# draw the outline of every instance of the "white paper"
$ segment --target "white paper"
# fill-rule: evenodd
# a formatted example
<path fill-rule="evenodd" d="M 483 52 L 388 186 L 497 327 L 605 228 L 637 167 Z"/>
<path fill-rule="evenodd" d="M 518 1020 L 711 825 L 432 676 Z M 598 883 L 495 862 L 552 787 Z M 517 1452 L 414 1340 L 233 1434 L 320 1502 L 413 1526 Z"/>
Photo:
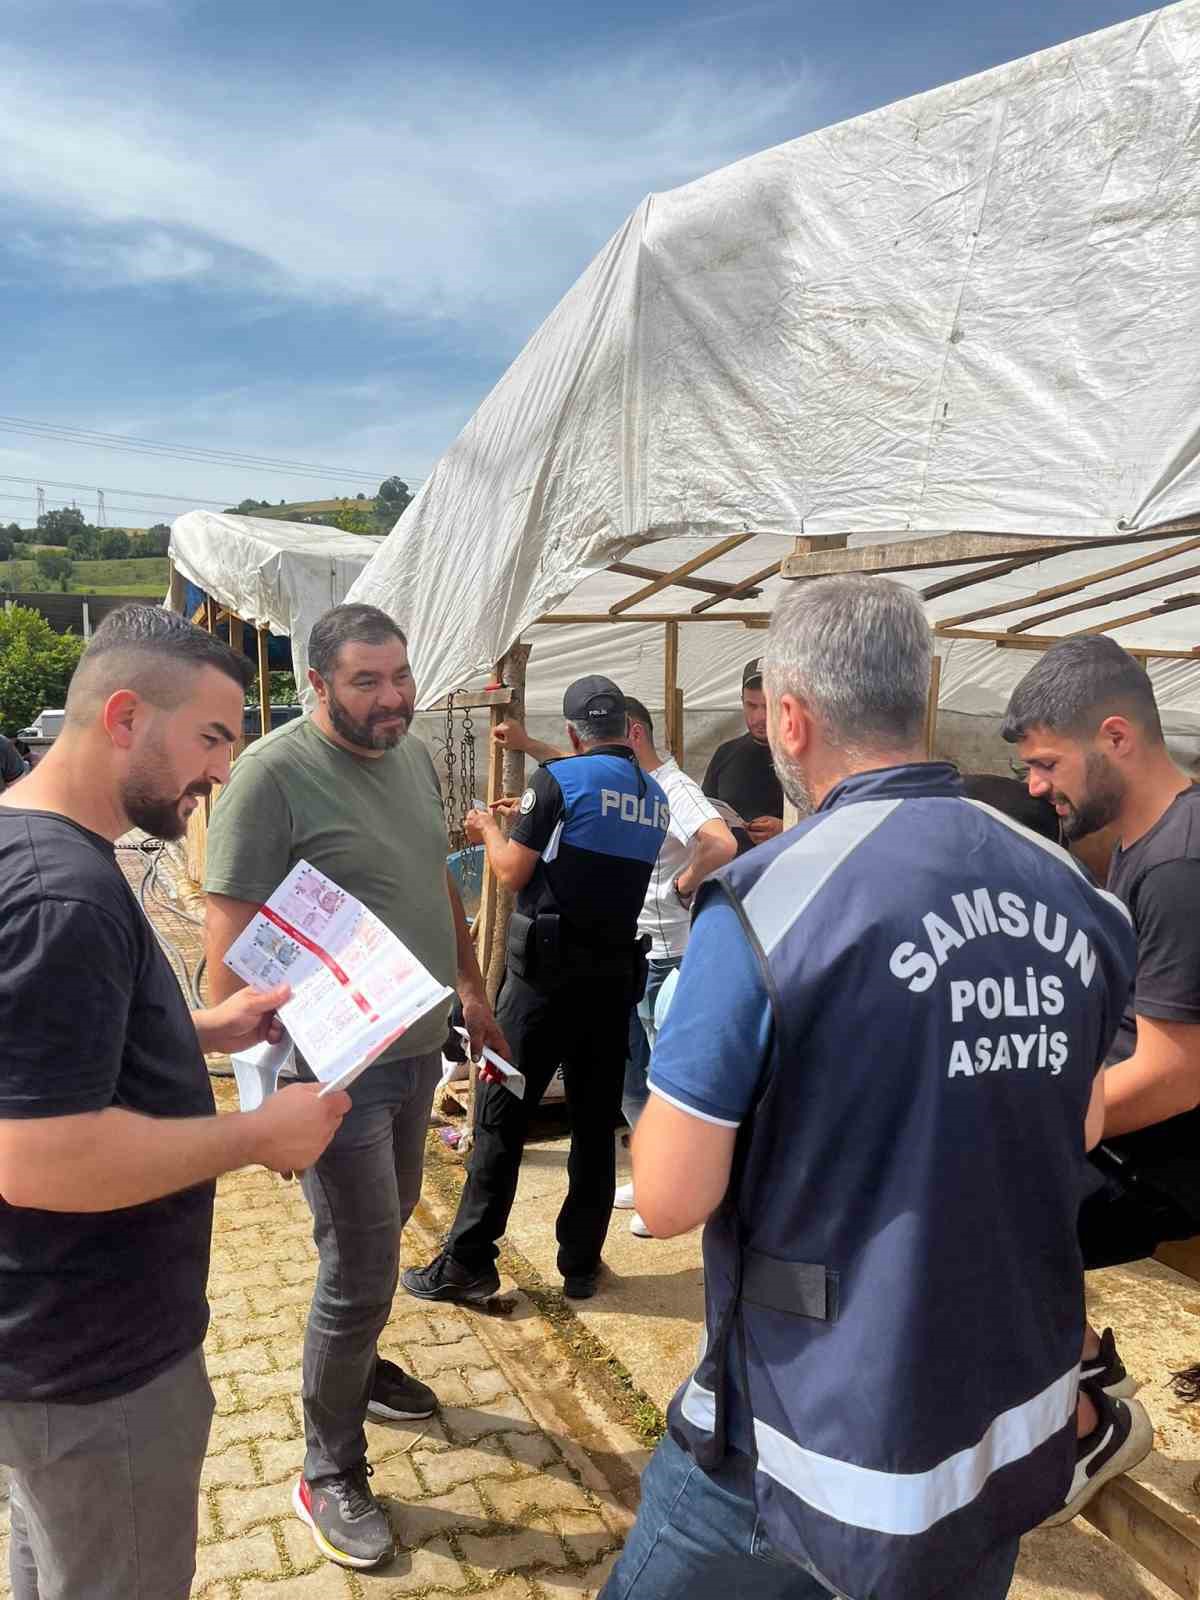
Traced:
<path fill-rule="evenodd" d="M 501 1074 L 504 1080 L 503 1086 L 517 1098 L 523 1100 L 525 1096 L 526 1081 L 524 1075 L 511 1064 L 502 1058 L 489 1047 L 483 1046 L 482 1059 L 492 1064 Z"/>
<path fill-rule="evenodd" d="M 295 1045 L 327 1090 L 347 1087 L 384 1050 L 432 1008 L 452 995 L 369 909 L 309 863 L 300 860 L 227 953 L 225 964 L 256 989 L 267 990 L 281 983 L 291 984 L 292 996 L 278 1012 Z"/>
<path fill-rule="evenodd" d="M 291 1039 L 285 1034 L 277 1044 L 261 1043 L 250 1050 L 233 1054 L 231 1060 L 239 1096 L 240 1108 L 244 1113 L 257 1109 L 269 1095 L 275 1092 L 280 1076 L 294 1060 L 294 1049 Z"/>

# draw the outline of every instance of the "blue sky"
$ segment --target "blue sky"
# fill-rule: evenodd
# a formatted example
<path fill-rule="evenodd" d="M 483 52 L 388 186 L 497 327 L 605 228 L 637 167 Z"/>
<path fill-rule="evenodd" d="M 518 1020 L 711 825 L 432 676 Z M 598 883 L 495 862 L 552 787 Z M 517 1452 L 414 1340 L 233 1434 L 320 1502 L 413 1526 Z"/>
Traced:
<path fill-rule="evenodd" d="M 499 0 L 341 0 L 290 0 L 0 0 L 0 291 L 4 306 L 0 414 L 203 447 L 347 466 L 364 475 L 317 480 L 54 444 L 0 428 L 0 495 L 33 495 L 22 476 L 106 486 L 110 521 L 145 524 L 184 508 L 154 496 L 293 498 L 374 488 L 382 473 L 421 478 L 568 285 L 642 197 L 821 126 L 1140 13 L 1146 5 L 1109 0 L 1004 0 L 987 7 L 940 0 L 847 0 L 834 4 L 677 0 Z M 33 519 L 31 502 L 0 497 L 0 521 Z M 47 489 L 48 504 L 71 499 L 74 491 Z M 91 515 L 95 496 L 74 494 Z"/>

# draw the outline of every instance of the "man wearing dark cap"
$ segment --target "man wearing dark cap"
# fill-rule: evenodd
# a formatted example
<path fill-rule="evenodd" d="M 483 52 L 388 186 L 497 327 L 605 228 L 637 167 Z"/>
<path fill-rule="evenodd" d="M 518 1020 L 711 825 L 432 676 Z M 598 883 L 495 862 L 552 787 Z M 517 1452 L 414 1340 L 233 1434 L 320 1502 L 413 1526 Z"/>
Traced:
<path fill-rule="evenodd" d="M 783 792 L 773 764 L 768 742 L 766 700 L 763 687 L 761 658 L 754 658 L 745 665 L 742 676 L 742 705 L 748 732 L 720 746 L 711 758 L 702 785 L 704 794 L 731 807 L 746 823 L 745 829 L 733 829 L 742 851 L 782 832 Z"/>
<path fill-rule="evenodd" d="M 572 1133 L 568 1192 L 557 1221 L 558 1263 L 569 1298 L 593 1295 L 615 1190 L 614 1132 L 620 1109 L 629 1015 L 645 973 L 645 957 L 637 942 L 637 921 L 670 815 L 662 788 L 639 767 L 629 742 L 624 694 L 607 678 L 589 675 L 568 687 L 563 706 L 572 755 L 542 765 L 513 809 L 517 819 L 507 839 L 491 814 L 472 810 L 465 819 L 468 837 L 483 844 L 496 879 L 517 896 L 509 928 L 506 972 L 496 1015 L 526 1082 L 523 1100 L 516 1098 L 488 1068 L 482 1074 L 475 1107 L 474 1142 L 467 1181 L 445 1249 L 426 1268 L 406 1270 L 401 1279 L 409 1293 L 427 1300 L 482 1301 L 500 1288 L 495 1262 L 514 1199 L 529 1114 L 538 1105 L 556 1068 L 562 1064 Z"/>

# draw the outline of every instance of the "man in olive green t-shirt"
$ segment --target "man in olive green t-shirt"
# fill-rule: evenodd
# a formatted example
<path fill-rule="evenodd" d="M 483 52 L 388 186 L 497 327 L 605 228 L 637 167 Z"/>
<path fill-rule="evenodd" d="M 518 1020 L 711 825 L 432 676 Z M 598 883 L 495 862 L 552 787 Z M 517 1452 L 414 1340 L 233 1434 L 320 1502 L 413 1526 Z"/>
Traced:
<path fill-rule="evenodd" d="M 428 751 L 408 733 L 416 702 L 404 633 L 374 606 L 333 607 L 315 625 L 309 642 L 310 680 L 319 700 L 317 710 L 256 742 L 236 761 L 209 823 L 206 872 L 208 973 L 215 1003 L 241 986 L 222 960 L 228 948 L 297 861 L 304 858 L 368 906 L 415 954 L 442 984 L 457 986 L 472 1044 L 508 1051 L 488 1004 L 459 898 L 446 869 L 446 838 L 439 785 Z M 300 1180 L 313 1213 L 320 1264 L 303 1352 L 303 1396 L 307 1453 L 292 1502 L 324 1555 L 344 1566 L 373 1567 L 393 1554 L 392 1529 L 368 1485 L 365 1414 L 389 1418 L 429 1416 L 437 1403 L 432 1390 L 377 1354 L 377 1341 L 389 1315 L 397 1281 L 401 1232 L 420 1194 L 425 1135 L 448 1023 L 448 1003 L 424 1015 L 352 1085 L 352 1109 L 323 1156 Z"/>

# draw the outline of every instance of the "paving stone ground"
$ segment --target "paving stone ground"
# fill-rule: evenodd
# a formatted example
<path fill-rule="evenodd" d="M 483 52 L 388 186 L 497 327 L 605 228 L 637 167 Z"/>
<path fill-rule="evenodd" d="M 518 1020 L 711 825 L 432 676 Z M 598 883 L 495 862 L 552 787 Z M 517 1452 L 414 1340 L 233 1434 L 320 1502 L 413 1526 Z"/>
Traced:
<path fill-rule="evenodd" d="M 396 1560 L 371 1573 L 351 1573 L 327 1563 L 291 1509 L 290 1494 L 305 1453 L 299 1397 L 302 1336 L 316 1268 L 310 1217 L 299 1187 L 258 1168 L 225 1177 L 219 1184 L 209 1291 L 213 1317 L 205 1354 L 218 1405 L 202 1482 L 195 1600 L 388 1600 L 429 1595 L 489 1594 L 499 1600 L 585 1600 L 601 1587 L 632 1521 L 637 1479 L 648 1454 L 581 1382 L 548 1326 L 523 1296 L 515 1295 L 510 1316 L 494 1317 L 452 1306 L 428 1307 L 399 1291 L 380 1349 L 432 1384 L 442 1404 L 429 1422 L 367 1424 L 375 1490 L 385 1503 L 400 1547 Z M 422 1264 L 434 1254 L 450 1217 L 433 1211 L 434 1199 L 422 1203 L 404 1236 L 404 1264 Z M 170 915 L 160 898 L 151 901 L 152 920 L 180 946 L 193 968 L 199 952 L 198 930 L 181 915 Z M 0 1598 L 9 1598 L 7 1490 L 0 1483 Z M 143 876 L 144 857 L 122 851 L 121 863 L 135 889 Z M 219 1106 L 232 1111 L 237 1095 L 228 1079 L 215 1081 Z"/>
<path fill-rule="evenodd" d="M 217 1407 L 202 1484 L 196 1595 L 201 1600 L 389 1600 L 393 1597 L 484 1593 L 509 1600 L 593 1596 L 601 1586 L 630 1523 L 629 1487 L 645 1458 L 633 1436 L 607 1419 L 584 1394 L 561 1404 L 577 1387 L 541 1319 L 519 1296 L 511 1317 L 497 1318 L 451 1306 L 430 1308 L 399 1293 L 381 1345 L 381 1352 L 432 1383 L 442 1408 L 429 1422 L 368 1425 L 370 1459 L 401 1550 L 394 1562 L 376 1572 L 350 1574 L 325 1562 L 290 1509 L 290 1492 L 304 1455 L 298 1381 L 301 1344 L 316 1263 L 308 1212 L 299 1189 L 260 1169 L 229 1176 L 219 1186 L 210 1291 L 213 1318 L 206 1351 Z M 438 1244 L 429 1213 L 422 1212 L 405 1235 L 406 1262 L 426 1260 Z M 9 1595 L 5 1533 L 0 1595 Z"/>

